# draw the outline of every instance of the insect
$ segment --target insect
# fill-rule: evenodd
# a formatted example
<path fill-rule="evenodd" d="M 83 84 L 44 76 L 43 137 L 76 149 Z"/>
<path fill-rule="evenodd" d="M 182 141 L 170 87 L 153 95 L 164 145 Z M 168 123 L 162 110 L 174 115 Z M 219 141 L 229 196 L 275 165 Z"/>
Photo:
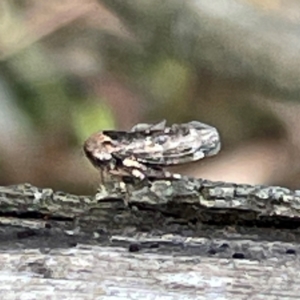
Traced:
<path fill-rule="evenodd" d="M 90 136 L 84 143 L 84 152 L 93 165 L 100 170 L 102 181 L 105 174 L 115 177 L 128 178 L 135 178 L 141 180 L 155 178 L 180 178 L 180 174 L 172 174 L 162 169 L 165 167 L 195 161 L 217 154 L 220 149 L 220 138 L 217 129 L 209 125 L 197 121 L 181 124 L 173 124 L 167 128 L 165 120 L 155 124 L 137 124 L 129 131 L 117 131 L 107 130 L 98 132 Z"/>

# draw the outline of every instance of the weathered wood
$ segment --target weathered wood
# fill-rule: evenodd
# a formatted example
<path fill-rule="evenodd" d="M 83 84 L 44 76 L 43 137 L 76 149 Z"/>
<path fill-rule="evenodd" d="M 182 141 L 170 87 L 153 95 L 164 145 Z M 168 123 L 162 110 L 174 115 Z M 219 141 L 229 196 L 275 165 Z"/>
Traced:
<path fill-rule="evenodd" d="M 178 181 L 155 180 L 150 184 L 128 184 L 129 207 L 123 203 L 124 190 L 120 190 L 118 185 L 113 185 L 108 195 L 102 192 L 92 196 L 79 196 L 23 185 L 0 187 L 0 293 L 7 299 L 34 298 L 95 299 L 174 299 L 241 298 L 258 299 L 289 299 L 297 297 L 300 286 L 298 276 L 300 246 L 298 200 L 299 192 L 277 187 L 251 186 L 191 179 L 183 179 Z"/>
<path fill-rule="evenodd" d="M 255 261 L 243 260 L 221 259 L 196 256 L 182 256 L 136 253 L 128 253 L 125 249 L 93 246 L 80 246 L 70 249 L 53 249 L 45 254 L 38 250 L 25 249 L 7 253 L 0 253 L 0 293 L 7 299 L 59 299 L 171 299 L 274 299 L 298 299 L 299 283 L 298 276 L 299 262 L 292 259 Z"/>
<path fill-rule="evenodd" d="M 283 187 L 239 184 L 220 182 L 214 182 L 206 180 L 189 178 L 183 178 L 178 180 L 162 179 L 153 180 L 149 182 L 138 183 L 134 182 L 125 184 L 124 182 L 113 182 L 94 196 L 78 196 L 46 189 L 37 188 L 29 184 L 0 187 L 0 213 L 5 214 L 15 214 L 19 215 L 33 213 L 54 218 L 97 220 L 97 222 L 108 222 L 114 216 L 125 214 L 124 221 L 130 223 L 134 215 L 138 215 L 137 210 L 131 210 L 124 204 L 124 200 L 141 211 L 155 211 L 178 218 L 187 220 L 196 218 L 203 222 L 225 223 L 234 224 L 241 222 L 275 222 L 284 223 L 284 221 L 293 222 L 298 226 L 300 222 L 300 191 L 293 191 Z"/>

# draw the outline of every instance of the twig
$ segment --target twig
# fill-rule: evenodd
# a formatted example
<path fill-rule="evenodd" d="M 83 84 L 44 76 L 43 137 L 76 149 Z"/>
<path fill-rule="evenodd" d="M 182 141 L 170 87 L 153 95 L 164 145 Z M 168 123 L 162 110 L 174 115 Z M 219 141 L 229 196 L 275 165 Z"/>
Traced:
<path fill-rule="evenodd" d="M 118 211 L 126 211 L 129 218 L 135 211 L 127 208 L 123 203 L 124 197 L 128 198 L 130 207 L 134 206 L 141 210 L 158 211 L 162 213 L 185 219 L 197 216 L 202 221 L 207 221 L 233 223 L 239 221 L 275 220 L 280 221 L 287 220 L 300 222 L 300 190 L 293 191 L 283 187 L 239 184 L 220 182 L 215 182 L 199 179 L 186 178 L 178 180 L 155 180 L 150 184 L 126 184 L 128 194 L 125 195 L 119 184 L 114 184 L 106 195 L 98 193 L 94 196 L 78 196 L 46 189 L 37 188 L 29 184 L 24 184 L 0 187 L 0 211 L 1 215 L 34 213 L 53 218 L 66 218 L 73 219 L 83 216 L 86 221 L 96 219 L 101 222 L 101 215 L 105 219 Z"/>

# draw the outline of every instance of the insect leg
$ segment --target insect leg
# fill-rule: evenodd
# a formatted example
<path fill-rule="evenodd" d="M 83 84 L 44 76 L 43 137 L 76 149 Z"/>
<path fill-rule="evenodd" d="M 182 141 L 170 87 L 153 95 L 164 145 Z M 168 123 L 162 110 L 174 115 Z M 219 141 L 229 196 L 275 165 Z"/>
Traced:
<path fill-rule="evenodd" d="M 98 189 L 97 188 L 98 192 L 97 193 L 102 195 L 102 197 L 106 197 L 108 194 L 108 192 L 106 186 L 106 174 L 105 169 L 104 171 L 101 167 L 99 170 L 100 179 L 100 183 Z"/>

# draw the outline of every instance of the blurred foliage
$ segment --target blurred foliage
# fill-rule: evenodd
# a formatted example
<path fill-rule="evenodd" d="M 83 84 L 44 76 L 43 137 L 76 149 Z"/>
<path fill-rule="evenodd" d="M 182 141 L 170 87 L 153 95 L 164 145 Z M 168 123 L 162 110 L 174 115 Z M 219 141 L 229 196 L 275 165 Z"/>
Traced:
<path fill-rule="evenodd" d="M 81 104 L 72 107 L 72 111 L 73 127 L 77 136 L 79 141 L 83 143 L 86 139 L 91 133 L 99 131 L 99 128 L 109 128 L 113 127 L 113 117 L 111 112 L 109 108 L 105 104 L 97 103 L 97 101 L 94 101 L 94 104 L 89 106 Z"/>
<path fill-rule="evenodd" d="M 274 39 L 270 21 L 275 16 L 250 5 L 251 1 L 232 0 L 211 2 L 188 0 L 161 1 L 81 0 L 50 1 L 26 0 L 6 1 L 0 3 L 0 79 L 10 91 L 0 87 L 0 110 L 5 111 L 0 127 L 0 151 L 1 167 L 0 184 L 27 181 L 37 185 L 70 186 L 70 182 L 81 191 L 86 191 L 91 174 L 82 167 L 83 159 L 80 144 L 93 132 L 107 128 L 129 128 L 137 122 L 155 122 L 165 118 L 170 123 L 178 123 L 195 119 L 210 123 L 220 128 L 225 147 L 231 147 L 253 138 L 276 138 L 286 135 L 281 120 L 265 105 L 261 105 L 266 100 L 296 100 L 299 94 L 299 77 L 297 65 L 288 59 L 296 56 L 292 46 L 287 50 L 283 49 L 284 35 L 281 42 Z M 280 29 L 284 33 L 283 19 L 278 20 Z M 294 29 L 289 32 L 295 42 L 296 34 Z M 30 122 L 30 126 L 25 125 L 21 115 Z M 12 131 L 11 119 L 16 125 Z M 287 60 L 281 59 L 286 52 Z"/>

